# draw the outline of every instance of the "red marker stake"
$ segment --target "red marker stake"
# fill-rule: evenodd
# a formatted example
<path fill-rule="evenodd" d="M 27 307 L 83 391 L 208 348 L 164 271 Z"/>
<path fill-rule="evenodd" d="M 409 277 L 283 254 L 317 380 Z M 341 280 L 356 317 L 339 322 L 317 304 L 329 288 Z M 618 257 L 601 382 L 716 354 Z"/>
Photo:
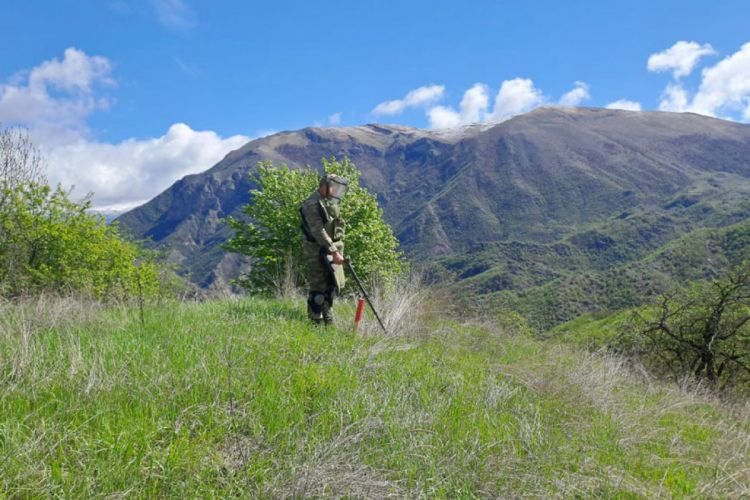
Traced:
<path fill-rule="evenodd" d="M 355 315 L 355 330 L 357 329 L 362 317 L 363 312 L 364 308 L 365 300 L 364 298 L 360 297 L 357 302 L 357 307 Z"/>

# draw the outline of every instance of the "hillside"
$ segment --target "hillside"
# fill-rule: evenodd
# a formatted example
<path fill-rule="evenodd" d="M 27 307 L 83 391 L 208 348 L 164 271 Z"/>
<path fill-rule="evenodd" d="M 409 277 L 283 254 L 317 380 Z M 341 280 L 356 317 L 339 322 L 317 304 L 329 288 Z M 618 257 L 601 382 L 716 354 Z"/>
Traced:
<path fill-rule="evenodd" d="M 46 298 L 31 302 L 0 305 L 0 495 L 11 497 L 360 497 L 685 497 L 740 497 L 750 494 L 750 417 L 745 406 L 734 406 L 697 391 L 677 389 L 630 371 L 621 359 L 590 354 L 567 345 L 535 340 L 523 329 L 504 329 L 492 323 L 465 324 L 431 318 L 386 338 L 378 334 L 353 335 L 345 329 L 319 330 L 304 321 L 303 299 L 292 302 L 249 299 L 195 303 L 168 303 L 146 307 L 143 325 L 137 309 Z M 351 318 L 351 305 L 341 308 L 340 320 Z"/>
<path fill-rule="evenodd" d="M 409 258 L 433 264 L 431 274 L 456 283 L 456 293 L 482 296 L 483 302 L 511 306 L 530 302 L 520 294 L 549 294 L 550 286 L 565 299 L 568 289 L 588 287 L 587 274 L 602 289 L 609 273 L 642 270 L 655 253 L 668 251 L 681 238 L 742 223 L 750 217 L 750 126 L 691 114 L 583 109 L 543 108 L 493 126 L 439 132 L 384 125 L 322 129 L 314 128 L 276 134 L 247 144 L 204 173 L 184 178 L 152 201 L 118 218 L 123 227 L 138 238 L 150 238 L 200 286 L 221 288 L 240 271 L 239 258 L 222 253 L 217 246 L 230 235 L 219 219 L 237 213 L 252 185 L 247 177 L 258 161 L 268 160 L 298 168 L 318 165 L 321 156 L 349 156 L 362 171 L 362 183 L 375 193 Z M 545 325 L 619 301 L 605 293 L 603 299 L 565 305 L 566 313 L 549 319 L 534 306 L 535 321 Z M 633 280 L 641 282 L 648 280 L 634 275 Z"/>

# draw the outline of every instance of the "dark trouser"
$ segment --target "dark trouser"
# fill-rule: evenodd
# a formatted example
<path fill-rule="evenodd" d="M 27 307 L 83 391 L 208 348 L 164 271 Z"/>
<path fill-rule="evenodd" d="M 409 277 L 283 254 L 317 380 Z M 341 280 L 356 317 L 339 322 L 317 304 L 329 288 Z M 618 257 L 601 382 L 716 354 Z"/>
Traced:
<path fill-rule="evenodd" d="M 331 324 L 334 318 L 332 308 L 337 291 L 331 269 L 330 264 L 324 263 L 324 259 L 329 258 L 326 250 L 321 248 L 315 244 L 305 242 L 304 253 L 307 266 L 307 280 L 310 287 L 307 302 L 308 318 L 317 323 Z"/>

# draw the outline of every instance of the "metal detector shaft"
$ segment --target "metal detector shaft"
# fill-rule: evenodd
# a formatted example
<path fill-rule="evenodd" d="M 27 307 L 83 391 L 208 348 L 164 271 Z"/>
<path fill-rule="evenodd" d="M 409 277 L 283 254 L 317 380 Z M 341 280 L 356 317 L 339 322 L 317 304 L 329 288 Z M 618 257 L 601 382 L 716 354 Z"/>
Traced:
<path fill-rule="evenodd" d="M 388 333 L 383 323 L 373 305 L 370 299 L 357 275 L 353 268 L 353 267 L 349 258 L 346 258 L 345 260 L 347 267 L 355 281 L 359 289 L 363 295 L 375 316 L 379 324 L 387 336 Z"/>

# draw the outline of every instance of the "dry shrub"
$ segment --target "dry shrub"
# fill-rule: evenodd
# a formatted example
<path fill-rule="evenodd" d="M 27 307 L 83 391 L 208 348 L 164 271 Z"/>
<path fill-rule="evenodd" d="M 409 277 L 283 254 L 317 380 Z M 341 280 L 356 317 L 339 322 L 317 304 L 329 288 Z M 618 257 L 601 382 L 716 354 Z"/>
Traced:
<path fill-rule="evenodd" d="M 383 323 L 387 332 L 386 337 L 414 337 L 420 334 L 424 325 L 425 315 L 424 305 L 427 301 L 427 291 L 419 274 L 412 274 L 408 276 L 397 278 L 391 286 L 386 289 L 376 285 L 369 296 Z M 367 311 L 360 327 L 360 334 L 364 336 L 379 335 L 384 333 L 371 311 Z M 370 309 L 366 304 L 365 309 Z"/>
<path fill-rule="evenodd" d="M 271 278 L 273 292 L 275 297 L 279 299 L 300 299 L 303 295 L 297 285 L 301 272 L 299 264 L 295 263 L 292 253 L 286 253 L 284 259 L 284 265 L 279 274 Z"/>

